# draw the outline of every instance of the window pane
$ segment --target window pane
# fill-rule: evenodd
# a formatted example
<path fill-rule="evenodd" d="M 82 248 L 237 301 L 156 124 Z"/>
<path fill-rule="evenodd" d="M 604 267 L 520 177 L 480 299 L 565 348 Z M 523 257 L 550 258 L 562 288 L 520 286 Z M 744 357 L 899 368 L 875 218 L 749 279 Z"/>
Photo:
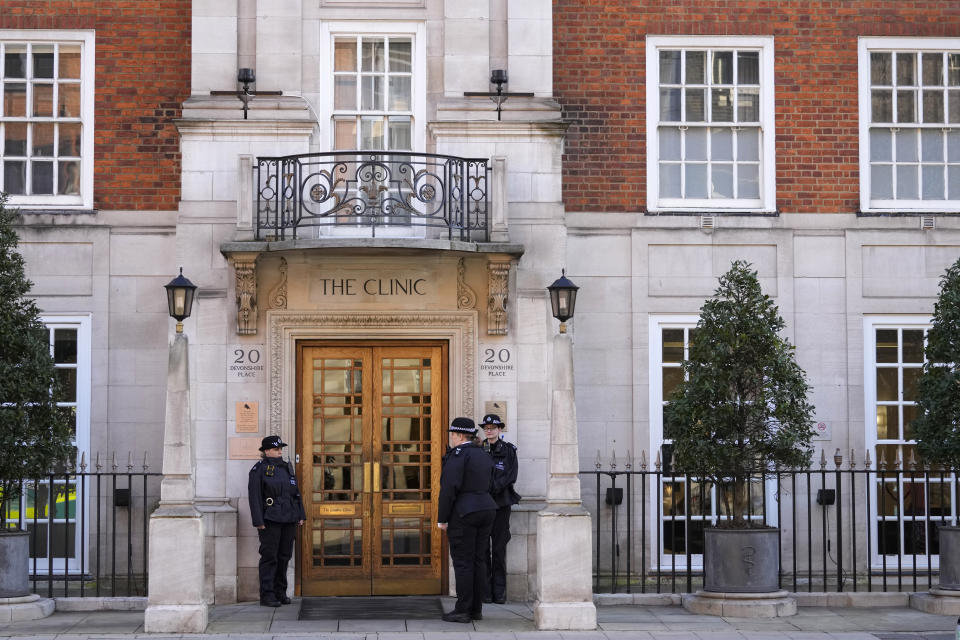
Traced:
<path fill-rule="evenodd" d="M 75 195 L 80 193 L 80 161 L 58 162 L 58 193 L 65 195 Z"/>
<path fill-rule="evenodd" d="M 707 130 L 703 128 L 692 128 L 687 130 L 685 137 L 686 146 L 685 160 L 707 160 Z"/>
<path fill-rule="evenodd" d="M 700 164 L 689 164 L 685 166 L 685 197 L 690 198 L 707 198 L 707 169 L 706 165 Z"/>
<path fill-rule="evenodd" d="M 9 156 L 25 156 L 27 147 L 26 143 L 27 137 L 27 123 L 23 122 L 7 122 L 4 126 L 4 155 Z"/>
<path fill-rule="evenodd" d="M 81 100 L 80 85 L 75 83 L 61 83 L 58 87 L 58 98 L 57 117 L 79 118 L 81 115 Z"/>
<path fill-rule="evenodd" d="M 82 125 L 78 123 L 67 123 L 58 125 L 58 131 L 59 135 L 58 142 L 58 155 L 78 157 L 81 155 L 81 129 Z"/>
<path fill-rule="evenodd" d="M 921 157 L 923 161 L 934 162 L 943 162 L 943 137 L 940 130 L 923 129 L 920 133 L 921 137 Z"/>
<path fill-rule="evenodd" d="M 684 330 L 679 328 L 662 329 L 662 362 L 667 363 L 679 363 L 683 360 L 684 340 Z"/>
<path fill-rule="evenodd" d="M 899 439 L 899 407 L 896 405 L 879 405 L 877 408 L 877 439 Z"/>
<path fill-rule="evenodd" d="M 705 84 L 705 66 L 706 52 L 702 51 L 686 51 L 686 67 L 685 80 L 687 84 Z"/>
<path fill-rule="evenodd" d="M 681 186 L 681 164 L 672 164 L 660 163 L 660 180 L 659 191 L 661 197 L 670 198 L 674 197 L 677 198 L 682 197 Z"/>
<path fill-rule="evenodd" d="M 733 164 L 714 164 L 712 168 L 712 191 L 711 196 L 718 198 L 733 198 Z"/>
<path fill-rule="evenodd" d="M 383 122 L 382 118 L 370 119 L 372 118 L 365 118 L 361 120 L 361 148 L 365 150 L 379 150 L 383 149 Z"/>
<path fill-rule="evenodd" d="M 916 121 L 916 104 L 915 106 L 916 95 L 916 91 L 897 91 L 897 122 L 904 123 L 911 123 Z"/>
<path fill-rule="evenodd" d="M 334 46 L 334 71 L 356 71 L 356 41 L 352 39 L 348 40 L 336 40 Z"/>
<path fill-rule="evenodd" d="M 367 72 L 374 71 L 379 72 L 384 71 L 384 53 L 385 47 L 383 39 L 367 39 L 365 38 L 362 43 L 362 55 L 361 70 Z"/>
<path fill-rule="evenodd" d="M 36 123 L 32 125 L 32 156 L 52 157 L 54 149 L 54 133 L 55 125 L 52 123 Z"/>
<path fill-rule="evenodd" d="M 923 340 L 925 331 L 922 329 L 904 329 L 902 332 L 902 362 L 907 363 L 920 363 L 924 362 L 924 351 Z"/>
<path fill-rule="evenodd" d="M 341 76 L 335 76 L 334 101 L 334 109 L 356 109 L 356 76 L 339 75 Z"/>
<path fill-rule="evenodd" d="M 350 120 L 335 120 L 335 149 L 340 150 L 351 150 L 357 147 L 356 134 L 356 121 L 352 119 Z"/>
<path fill-rule="evenodd" d="M 659 138 L 659 154 L 661 160 L 681 160 L 681 135 L 679 130 L 674 128 L 661 128 Z"/>
<path fill-rule="evenodd" d="M 32 115 L 40 117 L 51 117 L 54 115 L 53 94 L 53 84 L 33 84 L 33 102 Z"/>
<path fill-rule="evenodd" d="M 873 90 L 871 93 L 871 121 L 876 123 L 883 122 L 892 122 L 892 91 L 888 90 Z"/>
<path fill-rule="evenodd" d="M 53 45 L 38 45 L 34 44 L 32 49 L 33 57 L 33 78 L 54 78 L 54 60 Z"/>
<path fill-rule="evenodd" d="M 686 111 L 685 120 L 689 122 L 701 122 L 706 120 L 705 113 L 705 89 L 685 89 L 686 105 Z"/>
<path fill-rule="evenodd" d="M 384 110 L 384 97 L 383 93 L 384 85 L 384 78 L 381 76 L 362 76 L 361 87 L 362 91 L 361 98 L 361 110 Z"/>
<path fill-rule="evenodd" d="M 917 417 L 917 405 L 903 405 L 903 430 L 902 439 L 907 440 L 914 440 L 912 423 Z"/>
<path fill-rule="evenodd" d="M 408 76 L 391 76 L 389 79 L 389 88 L 390 102 L 388 109 L 392 111 L 411 111 L 411 84 L 412 78 Z"/>
<path fill-rule="evenodd" d="M 390 118 L 388 124 L 390 149 L 399 150 L 412 150 L 411 118 Z"/>
<path fill-rule="evenodd" d="M 12 83 L 8 82 L 4 84 L 3 107 L 3 115 L 10 117 L 26 117 L 26 83 Z"/>
<path fill-rule="evenodd" d="M 683 380 L 684 376 L 682 368 L 676 367 L 667 367 L 662 369 L 662 399 L 669 400 L 672 394 L 677 387 Z"/>
<path fill-rule="evenodd" d="M 922 168 L 922 199 L 933 200 L 944 200 L 944 166 L 940 165 L 924 165 Z"/>
<path fill-rule="evenodd" d="M 738 198 L 751 198 L 755 199 L 760 197 L 759 190 L 759 166 L 752 164 L 738 164 L 737 167 Z"/>
<path fill-rule="evenodd" d="M 947 134 L 947 159 L 951 162 L 960 162 L 960 130 L 950 130 Z"/>
<path fill-rule="evenodd" d="M 712 82 L 715 84 L 733 84 L 733 51 L 717 51 L 712 53 Z"/>
<path fill-rule="evenodd" d="M 923 122 L 928 123 L 940 123 L 944 122 L 944 95 L 942 91 L 937 90 L 933 91 L 923 91 Z"/>
<path fill-rule="evenodd" d="M 61 45 L 59 52 L 59 60 L 58 77 L 65 79 L 79 79 L 81 76 L 81 51 L 79 45 Z"/>
<path fill-rule="evenodd" d="M 760 100 L 759 89 L 740 89 L 738 92 L 737 122 L 757 122 L 760 120 L 759 109 Z"/>
<path fill-rule="evenodd" d="M 660 51 L 660 63 L 659 80 L 660 84 L 680 84 L 681 70 L 681 51 Z"/>
<path fill-rule="evenodd" d="M 390 72 L 410 72 L 412 69 L 412 53 L 411 42 L 408 40 L 390 40 L 389 45 L 390 51 L 389 60 Z"/>
<path fill-rule="evenodd" d="M 713 89 L 711 92 L 712 99 L 711 106 L 711 122 L 733 122 L 733 112 L 732 93 L 731 89 Z"/>
<path fill-rule="evenodd" d="M 951 53 L 947 55 L 947 82 L 948 86 L 960 86 L 960 53 Z"/>
<path fill-rule="evenodd" d="M 871 165 L 871 197 L 877 199 L 890 199 L 893 197 L 892 166 L 888 165 Z"/>
<path fill-rule="evenodd" d="M 713 129 L 711 132 L 711 158 L 714 160 L 733 160 L 733 135 L 731 129 Z"/>
<path fill-rule="evenodd" d="M 940 53 L 924 53 L 922 56 L 922 84 L 930 86 L 943 86 L 943 55 Z"/>
<path fill-rule="evenodd" d="M 738 84 L 759 84 L 759 52 L 738 52 Z"/>
<path fill-rule="evenodd" d="M 36 194 L 53 194 L 53 162 L 31 162 L 32 170 L 32 184 L 31 193 Z"/>
<path fill-rule="evenodd" d="M 759 131 L 755 129 L 745 129 L 737 132 L 737 158 L 742 161 L 746 160 L 759 161 Z"/>
<path fill-rule="evenodd" d="M 898 369 L 895 367 L 880 367 L 876 369 L 876 400 L 880 402 L 898 400 Z"/>
<path fill-rule="evenodd" d="M 960 166 L 948 166 L 948 199 L 960 199 Z"/>
<path fill-rule="evenodd" d="M 6 46 L 4 56 L 4 78 L 26 78 L 26 45 L 18 45 L 14 44 Z"/>
<path fill-rule="evenodd" d="M 660 121 L 677 122 L 681 120 L 681 89 L 660 89 Z"/>
<path fill-rule="evenodd" d="M 916 389 L 917 379 L 921 371 L 921 369 L 917 367 L 904 367 L 902 371 L 903 383 L 903 395 L 902 399 L 905 401 L 914 401 L 916 398 Z"/>
<path fill-rule="evenodd" d="M 892 135 L 889 129 L 870 129 L 870 158 L 871 162 L 875 162 L 882 161 L 887 162 L 892 161 Z"/>
<path fill-rule="evenodd" d="M 898 162 L 915 162 L 918 160 L 917 143 L 917 134 L 916 130 L 911 129 L 909 130 L 901 130 L 896 133 L 896 158 Z"/>
<path fill-rule="evenodd" d="M 870 57 L 871 73 L 871 85 L 892 85 L 891 62 L 892 53 L 871 53 Z"/>
<path fill-rule="evenodd" d="M 903 86 L 906 85 L 915 85 L 916 54 L 912 53 L 898 53 L 896 57 L 897 65 L 897 85 Z"/>
<path fill-rule="evenodd" d="M 948 91 L 948 122 L 953 123 L 960 123 L 960 91 Z"/>
<path fill-rule="evenodd" d="M 906 166 L 897 166 L 896 175 L 897 184 L 896 195 L 896 199 L 919 199 L 919 194 L 918 175 L 917 166 L 912 165 Z"/>
<path fill-rule="evenodd" d="M 76 392 L 76 376 L 77 370 L 74 368 L 58 368 L 56 371 L 56 377 L 60 385 L 61 394 L 57 399 L 61 402 L 76 402 L 77 395 Z"/>
<path fill-rule="evenodd" d="M 26 165 L 25 161 L 6 161 L 4 164 L 4 179 L 3 190 L 10 194 L 25 194 L 26 170 Z"/>
<path fill-rule="evenodd" d="M 893 363 L 898 362 L 898 333 L 896 329 L 878 329 L 875 334 L 876 346 L 876 351 L 875 358 L 877 363 Z"/>

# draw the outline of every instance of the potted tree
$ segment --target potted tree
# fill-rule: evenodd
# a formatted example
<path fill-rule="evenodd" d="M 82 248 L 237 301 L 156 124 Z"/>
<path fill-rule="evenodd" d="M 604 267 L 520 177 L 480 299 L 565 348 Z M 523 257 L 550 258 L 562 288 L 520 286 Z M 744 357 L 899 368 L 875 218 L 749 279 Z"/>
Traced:
<path fill-rule="evenodd" d="M 750 517 L 749 482 L 779 467 L 802 467 L 808 465 L 812 455 L 813 407 L 807 400 L 809 389 L 804 371 L 795 363 L 793 346 L 778 333 L 786 326 L 771 298 L 762 293 L 757 274 L 745 261 L 735 261 L 723 276 L 713 297 L 704 303 L 687 359 L 683 364 L 685 379 L 670 398 L 665 417 L 665 435 L 673 440 L 674 467 L 711 483 L 717 489 L 721 518 L 704 532 L 704 592 L 765 593 L 778 591 L 779 555 L 779 532 Z"/>
<path fill-rule="evenodd" d="M 941 279 L 938 299 L 935 304 L 932 325 L 927 334 L 924 366 L 917 382 L 916 400 L 919 414 L 912 424 L 918 454 L 925 464 L 938 465 L 948 473 L 960 470 L 960 258 L 945 271 Z M 960 526 L 944 526 L 939 529 L 940 549 L 940 589 L 960 590 Z"/>
<path fill-rule="evenodd" d="M 28 579 L 29 534 L 17 528 L 17 521 L 10 516 L 16 512 L 24 481 L 42 477 L 56 465 L 72 457 L 72 422 L 68 414 L 58 409 L 56 402 L 58 387 L 55 367 L 49 345 L 48 332 L 41 322 L 35 302 L 26 297 L 32 285 L 25 277 L 23 257 L 17 252 L 17 235 L 13 228 L 15 213 L 5 208 L 6 197 L 0 194 L 0 346 L 0 449 L 3 453 L 0 457 L 0 598 L 20 597 L 29 594 Z"/>

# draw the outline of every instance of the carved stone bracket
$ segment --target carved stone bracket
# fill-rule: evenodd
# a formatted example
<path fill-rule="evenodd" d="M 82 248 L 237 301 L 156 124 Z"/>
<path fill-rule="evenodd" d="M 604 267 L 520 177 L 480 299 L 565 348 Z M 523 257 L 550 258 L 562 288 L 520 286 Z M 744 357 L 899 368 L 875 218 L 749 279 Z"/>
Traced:
<path fill-rule="evenodd" d="M 465 283 L 465 268 L 464 259 L 460 258 L 458 262 L 457 277 L 457 303 L 458 309 L 474 309 L 476 305 L 477 297 L 475 292 Z"/>
<path fill-rule="evenodd" d="M 257 288 L 256 265 L 258 254 L 250 251 L 250 253 L 234 253 L 231 257 L 235 272 L 236 282 L 237 322 L 237 335 L 255 335 L 257 331 Z"/>
<path fill-rule="evenodd" d="M 509 285 L 510 261 L 496 261 L 492 260 L 487 263 L 488 273 L 487 335 L 507 335 L 508 327 L 507 306 Z"/>
<path fill-rule="evenodd" d="M 285 258 L 281 257 L 279 270 L 280 274 L 280 280 L 276 286 L 272 289 L 268 297 L 268 304 L 271 309 L 287 309 L 287 262 Z"/>

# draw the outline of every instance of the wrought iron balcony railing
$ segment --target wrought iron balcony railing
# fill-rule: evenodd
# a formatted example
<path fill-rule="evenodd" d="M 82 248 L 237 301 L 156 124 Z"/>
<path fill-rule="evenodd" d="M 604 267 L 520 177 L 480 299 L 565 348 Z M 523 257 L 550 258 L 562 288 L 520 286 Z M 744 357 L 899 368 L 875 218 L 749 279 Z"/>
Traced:
<path fill-rule="evenodd" d="M 279 240 L 335 236 L 366 235 L 375 236 L 378 229 L 393 227 L 392 235 L 488 242 L 490 229 L 490 167 L 487 159 L 465 158 L 436 154 L 400 152 L 342 151 L 278 157 L 259 157 L 253 168 L 253 183 L 255 191 L 255 233 L 258 240 Z"/>

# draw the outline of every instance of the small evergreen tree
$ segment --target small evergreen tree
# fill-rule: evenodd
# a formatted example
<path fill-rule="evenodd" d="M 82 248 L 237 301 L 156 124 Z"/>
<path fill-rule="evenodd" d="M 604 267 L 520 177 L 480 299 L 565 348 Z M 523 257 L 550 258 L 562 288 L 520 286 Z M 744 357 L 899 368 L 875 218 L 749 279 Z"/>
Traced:
<path fill-rule="evenodd" d="M 41 322 L 35 302 L 26 297 L 32 285 L 25 277 L 23 257 L 17 252 L 18 239 L 13 224 L 17 213 L 5 208 L 6 196 L 0 193 L 0 453 L 0 519 L 6 523 L 8 507 L 20 497 L 22 481 L 43 477 L 57 464 L 65 461 L 72 456 L 72 421 L 67 413 L 56 407 L 58 388 L 54 363 L 49 347 L 48 331 Z"/>
<path fill-rule="evenodd" d="M 941 280 L 939 296 L 934 308 L 933 321 L 927 336 L 925 364 L 917 383 L 918 416 L 912 423 L 918 453 L 925 462 L 944 466 L 954 470 L 960 469 L 960 258 L 947 269 Z"/>
<path fill-rule="evenodd" d="M 721 277 L 715 295 L 705 303 L 683 367 L 685 379 L 675 391 L 665 412 L 665 435 L 673 440 L 673 461 L 680 470 L 711 481 L 718 488 L 721 502 L 732 519 L 726 526 L 747 527 L 747 487 L 752 476 L 777 467 L 800 467 L 808 465 L 812 456 L 813 418 L 814 408 L 806 401 L 809 390 L 804 371 L 795 363 L 793 346 L 778 334 L 786 326 L 772 300 L 762 292 L 756 272 L 745 261 L 735 261 L 728 272 Z"/>

